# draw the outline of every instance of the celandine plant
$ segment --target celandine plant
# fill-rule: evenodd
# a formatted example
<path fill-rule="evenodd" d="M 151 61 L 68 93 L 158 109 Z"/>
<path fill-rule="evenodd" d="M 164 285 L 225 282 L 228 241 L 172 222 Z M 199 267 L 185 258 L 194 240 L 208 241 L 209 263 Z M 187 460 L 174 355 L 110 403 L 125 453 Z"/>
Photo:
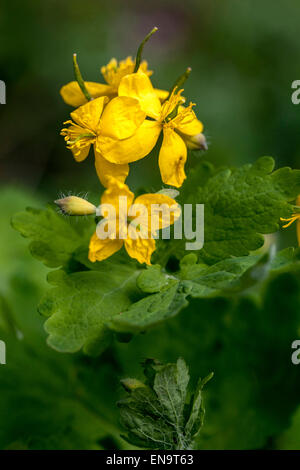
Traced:
<path fill-rule="evenodd" d="M 276 232 L 296 220 L 299 240 L 299 216 L 300 171 L 284 167 L 275 171 L 272 157 L 262 157 L 254 163 L 237 168 L 217 168 L 202 158 L 187 175 L 184 168 L 189 154 L 207 150 L 203 125 L 194 112 L 195 104 L 185 101 L 183 86 L 191 71 L 187 69 L 167 91 L 153 87 L 147 62 L 142 57 L 144 45 L 157 28 L 153 28 L 139 47 L 135 60 L 128 58 L 119 62 L 114 59 L 101 69 L 106 84 L 83 81 L 75 54 L 73 58 L 75 80 L 62 87 L 61 94 L 65 102 L 75 108 L 61 132 L 68 148 L 78 162 L 87 158 L 93 146 L 97 175 L 105 189 L 99 206 L 77 196 L 69 196 L 55 201 L 65 215 L 79 217 L 75 224 L 70 217 L 64 217 L 51 207 L 44 210 L 30 209 L 13 217 L 13 225 L 23 236 L 31 238 L 30 253 L 51 268 L 59 268 L 49 274 L 48 280 L 52 286 L 40 303 L 39 312 L 47 318 L 45 324 L 49 346 L 61 352 L 74 353 L 82 349 L 85 354 L 96 357 L 117 341 L 123 342 L 157 327 L 155 332 L 168 327 L 167 320 L 174 317 L 194 299 L 190 307 L 189 322 L 202 321 L 203 330 L 196 328 L 199 339 L 185 351 L 192 357 L 196 348 L 212 335 L 207 325 L 214 316 L 214 309 L 209 310 L 207 299 L 227 299 L 221 312 L 217 330 L 222 331 L 231 328 L 228 341 L 235 352 L 232 358 L 225 346 L 222 359 L 233 371 L 238 357 L 248 357 L 239 336 L 247 320 L 262 346 L 268 335 L 265 330 L 259 330 L 262 316 L 272 319 L 272 309 L 265 309 L 264 314 L 256 315 L 258 306 L 266 304 L 271 283 L 279 282 L 288 273 L 298 277 L 300 270 L 299 249 L 288 248 L 279 252 L 274 244 L 270 250 L 258 250 L 264 246 L 264 235 Z M 159 449 L 189 449 L 193 447 L 222 447 L 220 443 L 211 443 L 211 434 L 198 438 L 204 415 L 202 388 L 211 376 L 199 381 L 194 393 L 188 392 L 189 372 L 182 358 L 175 363 L 162 364 L 154 359 L 144 362 L 145 382 L 134 379 L 124 379 L 122 383 L 128 394 L 119 404 L 123 426 L 127 429 L 126 439 L 136 447 Z M 154 148 L 162 133 L 162 142 L 158 151 L 158 163 L 164 188 L 155 193 L 140 194 L 136 198 L 126 183 L 130 163 L 145 158 Z M 204 231 L 203 242 L 186 252 L 186 238 L 176 236 L 176 227 L 183 221 L 182 208 L 186 205 L 204 207 L 204 224 L 199 224 L 195 215 L 188 222 Z M 222 378 L 221 363 L 213 359 L 218 341 L 210 346 L 206 373 L 213 367 Z M 221 411 L 226 389 L 216 383 L 212 403 L 217 403 Z M 260 431 L 251 421 L 256 414 L 252 410 L 247 418 L 256 434 L 266 440 L 272 433 L 267 427 Z M 244 446 L 240 433 L 237 439 L 239 449 L 261 446 L 255 437 Z M 292 337 L 297 331 L 295 318 L 290 323 L 287 338 Z M 285 421 L 298 402 L 293 398 L 285 415 Z M 157 356 L 158 343 L 144 353 Z M 255 300 L 255 306 L 251 309 L 246 301 L 250 297 Z M 261 398 L 255 388 L 253 395 L 258 404 Z M 241 304 L 250 312 L 246 320 Z M 298 380 L 293 376 L 290 382 L 296 386 Z M 179 335 L 185 336 L 185 323 Z M 246 370 L 249 365 L 245 359 L 242 366 Z M 164 343 L 171 341 L 171 337 L 164 337 Z M 224 447 L 233 445 L 230 440 Z"/>
<path fill-rule="evenodd" d="M 164 193 L 143 195 L 137 198 L 133 206 L 133 194 L 124 182 L 129 172 L 129 163 L 142 159 L 149 154 L 154 147 L 162 130 L 163 140 L 159 155 L 159 165 L 163 183 L 180 188 L 186 178 L 184 167 L 187 157 L 187 147 L 202 148 L 206 146 L 202 124 L 193 112 L 193 102 L 184 107 L 185 100 L 182 96 L 183 89 L 179 88 L 188 76 L 190 69 L 176 82 L 169 93 L 155 90 L 149 78 L 145 61 L 140 63 L 144 42 L 139 49 L 135 63 L 129 57 L 118 65 L 114 59 L 103 70 L 106 80 L 113 89 L 99 84 L 84 83 L 78 65 L 74 55 L 74 68 L 77 82 L 72 82 L 62 88 L 61 93 L 66 102 L 72 104 L 80 102 L 80 98 L 88 101 L 70 114 L 73 120 L 64 122 L 70 126 L 63 129 L 61 133 L 77 161 L 83 161 L 88 155 L 92 144 L 94 148 L 96 169 L 101 182 L 107 188 L 102 197 L 101 203 L 107 207 L 97 215 L 106 215 L 110 226 L 105 230 L 101 226 L 91 239 L 89 257 L 90 261 L 101 261 L 112 255 L 122 247 L 123 241 L 128 254 L 142 263 L 151 264 L 150 259 L 155 247 L 154 237 L 158 229 L 169 227 L 180 215 L 175 201 Z M 56 201 L 66 214 L 82 214 L 83 202 L 78 201 L 78 211 L 74 206 L 77 199 L 66 198 Z M 161 215 L 152 213 L 156 205 L 161 206 Z M 132 220 L 127 230 L 127 214 Z M 167 216 L 172 207 L 173 221 Z M 90 206 L 87 202 L 86 213 L 90 213 Z M 157 29 L 155 27 L 146 39 Z M 123 203 L 125 211 L 120 208 Z"/>

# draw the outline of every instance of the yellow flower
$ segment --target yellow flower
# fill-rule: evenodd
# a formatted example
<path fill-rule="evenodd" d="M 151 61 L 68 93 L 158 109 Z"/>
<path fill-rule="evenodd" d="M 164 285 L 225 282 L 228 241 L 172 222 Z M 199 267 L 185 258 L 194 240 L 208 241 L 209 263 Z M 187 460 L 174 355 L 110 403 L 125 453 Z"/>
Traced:
<path fill-rule="evenodd" d="M 86 87 L 92 98 L 98 98 L 96 97 L 107 96 L 110 100 L 118 95 L 118 88 L 121 80 L 125 75 L 133 73 L 135 65 L 135 61 L 133 61 L 131 57 L 127 57 L 127 58 L 119 62 L 114 58 L 105 66 L 101 67 L 101 72 L 107 84 L 105 84 L 94 82 L 84 82 Z M 72 81 L 61 88 L 60 93 L 64 101 L 68 104 L 74 107 L 78 107 L 86 103 L 87 101 L 78 84 L 77 81 Z M 148 65 L 146 61 L 142 61 L 140 65 L 139 70 L 143 72 L 148 76 L 152 75 L 152 71 L 148 70 Z M 161 90 L 156 90 L 157 96 L 162 100 L 166 99 L 168 95 L 168 92 Z"/>
<path fill-rule="evenodd" d="M 287 222 L 284 226 L 283 224 L 283 228 L 286 228 L 290 226 L 293 222 L 297 221 L 297 234 L 298 244 L 300 247 L 300 212 L 298 213 L 294 213 L 289 219 L 281 218 L 282 221 Z M 296 203 L 297 206 L 300 206 L 300 194 L 297 198 Z"/>
<path fill-rule="evenodd" d="M 75 159 L 79 162 L 84 160 L 88 155 L 92 144 L 94 148 L 96 169 L 100 180 L 104 187 L 107 187 L 111 178 L 115 178 L 124 183 L 129 171 L 128 163 L 118 165 L 103 158 L 102 149 L 102 138 L 108 138 L 114 141 L 121 139 L 125 141 L 133 135 L 145 119 L 145 112 L 141 110 L 141 106 L 137 100 L 130 97 L 117 97 L 113 99 L 105 106 L 108 100 L 107 97 L 101 97 L 88 102 L 71 113 L 72 120 L 64 122 L 70 126 L 63 129 L 60 134 L 64 136 L 68 147 L 72 152 Z"/>
<path fill-rule="evenodd" d="M 140 71 L 126 76 L 122 78 L 119 87 L 119 96 L 135 98 L 139 101 L 142 109 L 150 119 L 144 121 L 143 123 L 129 139 L 116 141 L 107 136 L 102 139 L 102 152 L 106 159 L 115 164 L 129 163 L 141 159 L 150 153 L 157 141 L 161 131 L 163 131 L 163 140 L 159 155 L 159 165 L 162 179 L 165 184 L 180 187 L 186 177 L 184 167 L 187 157 L 187 147 L 189 139 L 202 133 L 203 125 L 196 117 L 192 109 L 193 103 L 186 107 L 182 106 L 183 98 L 181 97 L 182 89 L 177 93 L 173 91 L 169 99 L 162 104 L 158 98 L 148 76 Z"/>
<path fill-rule="evenodd" d="M 124 245 L 129 256 L 135 259 L 140 263 L 151 264 L 151 256 L 155 249 L 155 239 L 157 230 L 167 227 L 175 222 L 180 215 L 180 208 L 176 201 L 168 196 L 160 193 L 147 194 L 137 197 L 134 201 L 134 195 L 129 189 L 127 185 L 112 179 L 110 186 L 103 194 L 101 200 L 101 205 L 109 204 L 115 209 L 114 215 L 110 215 L 105 209 L 103 215 L 105 216 L 104 225 L 110 223 L 110 218 L 117 218 L 117 222 L 115 226 L 115 231 L 111 232 L 107 238 L 99 238 L 96 231 L 91 238 L 89 248 L 89 258 L 92 262 L 104 260 L 112 255 L 119 250 Z M 120 214 L 120 198 L 126 197 L 125 217 Z M 158 210 L 159 205 L 163 211 Z"/>

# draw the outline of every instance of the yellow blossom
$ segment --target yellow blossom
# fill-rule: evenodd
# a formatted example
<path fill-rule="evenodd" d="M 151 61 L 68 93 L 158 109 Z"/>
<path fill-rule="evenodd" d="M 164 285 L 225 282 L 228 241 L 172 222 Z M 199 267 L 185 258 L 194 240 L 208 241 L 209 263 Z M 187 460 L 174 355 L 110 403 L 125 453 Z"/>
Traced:
<path fill-rule="evenodd" d="M 284 225 L 283 224 L 283 228 L 287 228 L 288 227 L 293 223 L 297 221 L 297 234 L 298 244 L 300 247 L 300 212 L 296 213 L 295 213 L 289 218 L 288 219 L 282 218 L 280 219 L 284 222 L 288 222 Z M 296 203 L 296 205 L 300 207 L 300 194 L 297 198 Z"/>
<path fill-rule="evenodd" d="M 192 109 L 193 103 L 186 107 L 182 106 L 183 98 L 181 97 L 182 89 L 177 94 L 175 88 L 168 100 L 161 104 L 147 75 L 139 71 L 122 78 L 119 87 L 119 96 L 130 97 L 138 100 L 142 109 L 150 119 L 145 120 L 130 139 L 116 141 L 107 136 L 102 138 L 102 150 L 104 157 L 112 163 L 119 164 L 129 163 L 141 159 L 150 153 L 157 141 L 161 131 L 163 131 L 163 140 L 159 155 L 159 165 L 162 179 L 165 184 L 180 187 L 186 177 L 184 167 L 187 157 L 187 141 L 196 136 L 202 135 L 203 125 L 197 118 Z"/>
<path fill-rule="evenodd" d="M 64 122 L 70 126 L 62 129 L 61 133 L 64 137 L 68 147 L 72 152 L 75 159 L 79 162 L 84 160 L 88 155 L 92 144 L 94 148 L 96 169 L 100 180 L 104 187 L 107 187 L 111 178 L 115 178 L 124 183 L 129 171 L 128 163 L 118 165 L 105 159 L 102 152 L 102 139 L 106 137 L 114 141 L 121 139 L 125 141 L 133 135 L 145 119 L 145 112 L 141 110 L 138 100 L 130 97 L 117 97 L 113 99 L 106 105 L 108 100 L 107 97 L 99 97 L 83 105 L 71 113 L 72 120 Z"/>
<path fill-rule="evenodd" d="M 128 74 L 134 73 L 135 61 L 133 61 L 131 57 L 127 57 L 127 58 L 118 62 L 114 57 L 107 65 L 101 67 L 101 72 L 107 84 L 88 81 L 84 82 L 86 88 L 92 98 L 98 98 L 96 97 L 107 96 L 110 100 L 118 95 L 118 89 L 121 79 Z M 77 81 L 72 81 L 61 88 L 60 93 L 64 101 L 68 104 L 74 107 L 78 107 L 86 103 L 87 101 L 78 84 Z M 154 72 L 148 70 L 148 65 L 146 61 L 142 61 L 140 65 L 139 70 L 149 76 Z M 165 90 L 154 90 L 159 98 L 159 99 L 163 100 L 167 98 L 168 94 Z"/>
<path fill-rule="evenodd" d="M 167 227 L 175 222 L 180 215 L 180 208 L 176 201 L 168 196 L 161 193 L 144 194 L 134 199 L 134 195 L 129 189 L 127 185 L 112 179 L 110 186 L 103 194 L 101 200 L 101 205 L 109 204 L 115 209 L 113 217 L 117 218 L 116 230 L 106 238 L 99 238 L 96 232 L 92 236 L 89 247 L 89 258 L 92 262 L 104 260 L 112 255 L 119 250 L 124 245 L 129 256 L 135 259 L 140 263 L 151 264 L 151 256 L 155 249 L 155 238 L 157 230 Z M 126 214 L 125 218 L 120 216 L 120 197 L 126 197 Z M 105 220 L 104 224 L 110 223 L 110 217 L 107 211 L 104 211 Z M 158 207 L 164 208 L 160 212 Z"/>

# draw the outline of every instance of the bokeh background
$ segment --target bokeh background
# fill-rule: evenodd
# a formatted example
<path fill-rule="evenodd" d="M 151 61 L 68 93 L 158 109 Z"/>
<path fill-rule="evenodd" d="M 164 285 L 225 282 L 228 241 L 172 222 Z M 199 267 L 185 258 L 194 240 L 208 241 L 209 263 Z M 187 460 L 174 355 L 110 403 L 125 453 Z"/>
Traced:
<path fill-rule="evenodd" d="M 88 192 L 96 202 L 102 188 L 91 163 L 92 155 L 80 164 L 75 162 L 59 134 L 63 123 L 72 109 L 64 104 L 59 94 L 59 87 L 73 79 L 72 54 L 77 51 L 81 71 L 86 80 L 101 81 L 100 68 L 113 57 L 120 59 L 135 54 L 138 45 L 147 32 L 156 25 L 159 29 L 146 46 L 144 55 L 154 73 L 152 78 L 156 87 L 168 89 L 187 66 L 192 66 L 192 73 L 185 87 L 185 96 L 198 104 L 195 111 L 204 124 L 210 150 L 197 158 L 206 158 L 217 165 L 239 165 L 253 162 L 262 155 L 273 155 L 277 166 L 300 167 L 300 107 L 291 103 L 291 83 L 300 77 L 299 0 L 153 0 L 149 1 L 99 0 L 0 0 L 0 79 L 5 81 L 7 88 L 7 104 L 0 107 L 0 314 L 11 311 L 27 335 L 29 349 L 33 330 L 37 343 L 35 352 L 30 355 L 36 359 L 35 370 L 30 361 L 19 361 L 18 353 L 12 352 L 9 360 L 13 370 L 0 413 L 6 425 L 0 433 L 0 445 L 22 448 L 27 446 L 26 436 L 29 428 L 36 431 L 38 438 L 31 446 L 42 449 L 44 424 L 50 421 L 58 440 L 46 445 L 55 448 L 78 448 L 77 434 L 67 440 L 64 426 L 58 434 L 55 414 L 59 402 L 64 408 L 67 391 L 75 389 L 73 360 L 50 350 L 45 344 L 42 322 L 37 316 L 36 306 L 46 287 L 46 269 L 29 255 L 26 242 L 10 226 L 11 215 L 27 206 L 43 206 L 62 193 Z M 90 365 L 95 374 L 91 388 L 96 384 L 95 397 L 102 397 L 104 412 L 114 407 L 118 394 L 114 389 L 122 373 L 138 369 L 137 357 L 151 353 L 153 344 L 164 344 L 163 334 L 173 338 L 161 351 L 164 360 L 175 360 L 179 353 L 193 361 L 195 375 L 202 354 L 214 333 L 209 321 L 203 331 L 204 343 L 200 345 L 198 335 L 191 341 L 187 332 L 178 346 L 174 344 L 187 326 L 182 318 L 178 322 L 178 331 L 165 329 L 161 335 L 136 339 L 131 353 L 122 345 L 117 353 L 108 352 L 99 363 L 80 356 L 78 376 L 84 376 L 83 367 Z M 161 186 L 156 161 L 150 157 L 134 164 L 128 181 L 133 190 L 142 185 L 156 192 Z M 241 437 L 206 445 L 220 448 L 249 448 L 265 445 L 264 440 L 243 441 L 249 430 L 248 421 L 244 423 L 245 434 L 240 431 L 241 415 L 236 412 L 236 418 L 224 417 L 225 432 L 216 415 L 215 420 L 223 437 L 229 423 Z M 40 372 L 48 362 L 55 364 L 61 381 L 46 403 L 31 398 L 32 389 L 48 391 L 48 375 L 40 379 Z M 236 402 L 252 400 L 252 390 L 245 384 L 248 395 L 240 398 L 241 377 L 237 376 L 236 396 L 232 405 L 234 415 Z M 253 406 L 253 417 L 258 409 L 266 410 L 274 386 L 266 384 L 263 404 Z M 295 229 L 291 228 L 282 234 L 281 245 L 296 245 Z M 290 297 L 288 284 L 278 306 L 284 310 L 285 296 Z M 22 379 L 22 370 L 32 370 L 32 374 Z M 104 448 L 114 447 L 116 443 L 102 442 Z M 198 326 L 191 321 L 190 331 L 197 331 Z M 268 362 L 261 364 L 262 369 L 268 369 L 272 358 Z M 284 343 L 281 354 L 290 355 Z M 285 371 L 285 359 L 277 354 Z M 269 336 L 270 352 L 275 340 Z M 261 342 L 262 357 L 264 353 L 264 337 Z M 212 342 L 212 357 L 217 346 Z M 0 329 L 5 318 L 0 316 Z M 209 319 L 216 311 L 213 306 Z M 270 428 L 277 428 L 272 421 Z M 230 356 L 227 364 L 233 364 Z M 0 391 L 1 399 L 6 392 Z M 16 392 L 22 390 L 21 398 Z"/>
<path fill-rule="evenodd" d="M 71 109 L 62 102 L 59 93 L 60 86 L 73 79 L 72 54 L 76 51 L 83 75 L 87 80 L 102 81 L 99 68 L 113 57 L 120 59 L 135 54 L 137 46 L 146 33 L 155 25 L 160 29 L 146 46 L 145 55 L 154 74 L 153 81 L 156 86 L 168 89 L 187 66 L 192 66 L 192 73 L 186 85 L 185 95 L 197 103 L 196 112 L 204 124 L 210 147 L 206 157 L 217 164 L 235 165 L 253 161 L 264 154 L 274 156 L 278 166 L 299 164 L 300 148 L 299 130 L 300 120 L 300 108 L 291 103 L 291 82 L 300 78 L 300 52 L 299 31 L 300 5 L 297 0 L 242 0 L 169 0 L 148 2 L 113 0 L 97 0 L 73 1 L 51 0 L 40 1 L 2 0 L 0 12 L 0 78 L 7 83 L 7 105 L 0 108 L 1 143 L 0 148 L 0 183 L 8 182 L 27 187 L 52 199 L 61 191 L 98 191 L 98 182 L 89 160 L 77 165 L 65 147 L 59 132 Z M 155 187 L 160 184 L 154 160 L 150 158 L 137 165 L 128 182 L 135 187 L 141 176 L 146 184 Z"/>

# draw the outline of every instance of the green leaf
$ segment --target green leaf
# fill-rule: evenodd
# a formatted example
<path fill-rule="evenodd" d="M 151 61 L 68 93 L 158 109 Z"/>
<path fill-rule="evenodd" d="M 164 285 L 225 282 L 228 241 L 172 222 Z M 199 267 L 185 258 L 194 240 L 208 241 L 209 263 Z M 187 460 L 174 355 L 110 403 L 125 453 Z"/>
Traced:
<path fill-rule="evenodd" d="M 171 275 L 169 278 L 161 272 L 161 265 L 152 265 L 147 267 L 147 269 L 142 272 L 138 278 L 137 283 L 138 287 L 145 293 L 153 293 L 161 291 L 164 287 L 169 285 L 172 281 Z"/>
<path fill-rule="evenodd" d="M 140 271 L 131 265 L 114 264 L 109 262 L 103 262 L 99 271 L 86 271 L 74 273 L 68 275 L 62 271 L 56 271 L 49 276 L 49 280 L 55 287 L 47 292 L 39 307 L 40 314 L 51 317 L 45 322 L 45 328 L 49 336 L 48 341 L 49 345 L 61 352 L 75 352 L 82 348 L 89 354 L 98 354 L 110 344 L 112 336 L 106 325 L 112 316 L 119 315 L 128 308 L 132 301 L 136 299 L 139 294 L 136 287 L 136 278 Z"/>
<path fill-rule="evenodd" d="M 157 361 L 147 360 L 147 377 L 152 367 L 153 384 L 147 385 L 134 379 L 124 379 L 122 383 L 129 396 L 118 403 L 120 410 L 122 426 L 128 431 L 126 439 L 131 443 L 140 447 L 151 449 L 183 450 L 190 449 L 193 445 L 194 439 L 202 427 L 204 410 L 202 396 L 202 391 L 204 384 L 210 379 L 211 375 L 204 381 L 200 382 L 203 386 L 196 390 L 197 399 L 191 405 L 187 402 L 189 379 L 189 372 L 184 360 L 180 357 L 175 364 L 161 364 Z M 187 415 L 183 411 L 191 406 L 191 415 Z"/>
<path fill-rule="evenodd" d="M 245 256 L 263 246 L 263 238 L 261 234 L 273 233 L 279 229 L 281 217 L 289 217 L 292 211 L 292 204 L 300 192 L 300 170 L 292 170 L 286 167 L 273 172 L 274 160 L 270 157 L 262 157 L 252 165 L 248 164 L 236 169 L 225 169 L 215 170 L 205 162 L 191 172 L 182 190 L 180 203 L 204 204 L 205 217 L 204 230 L 204 246 L 200 253 L 202 258 L 210 264 L 232 256 Z M 173 251 L 176 255 L 184 253 L 184 241 L 172 241 Z"/>
<path fill-rule="evenodd" d="M 225 295 L 230 296 L 245 292 L 250 293 L 259 301 L 264 281 L 269 277 L 280 272 L 296 270 L 300 268 L 300 249 L 288 248 L 276 254 L 254 255 L 244 257 L 227 259 L 210 266 L 201 263 L 197 263 L 195 254 L 189 254 L 181 260 L 179 271 L 171 275 L 156 266 L 151 267 L 141 273 L 137 281 L 138 286 L 146 292 L 159 291 L 134 303 L 121 315 L 113 316 L 107 325 L 116 332 L 139 333 L 153 327 L 178 314 L 183 308 L 187 306 L 191 298 L 198 299 L 216 297 Z"/>
<path fill-rule="evenodd" d="M 187 305 L 186 294 L 182 291 L 178 282 L 173 286 L 160 292 L 144 298 L 133 304 L 126 310 L 122 312 L 122 315 L 116 315 L 112 316 L 108 324 L 109 328 L 115 331 L 119 332 L 138 333 L 143 331 L 160 323 L 168 318 L 178 314 L 180 310 Z"/>
<path fill-rule="evenodd" d="M 78 356 L 62 355 L 46 346 L 40 318 L 35 314 L 33 325 L 31 317 L 25 327 L 21 327 L 18 334 L 0 329 L 0 338 L 5 341 L 7 353 L 7 364 L 0 367 L 0 386 L 1 390 L 0 411 L 1 420 L 0 435 L 0 449 L 7 449 L 102 449 L 107 439 L 114 448 L 124 448 L 124 443 L 119 436 L 118 418 L 115 408 L 115 402 L 118 398 L 116 373 L 107 360 L 91 360 L 87 362 Z M 13 312 L 21 324 L 20 315 L 26 315 L 25 311 Z M 32 297 L 31 304 L 36 300 Z"/>
<path fill-rule="evenodd" d="M 0 234 L 1 238 L 0 249 L 0 339 L 6 342 L 6 365 L 0 365 L 0 388 L 1 392 L 0 407 L 1 424 L 0 429 L 0 449 L 100 449 L 107 448 L 124 449 L 130 447 L 120 438 L 119 415 L 115 403 L 119 397 L 117 376 L 122 370 L 112 359 L 113 352 L 105 357 L 96 359 L 75 355 L 60 354 L 47 346 L 45 341 L 46 335 L 43 329 L 43 319 L 36 313 L 36 305 L 47 287 L 45 279 L 47 269 L 30 255 L 26 247 L 26 241 L 10 225 L 11 214 L 21 210 L 25 204 L 30 205 L 34 204 L 34 200 L 30 193 L 19 189 L 1 187 L 0 192 Z"/>
<path fill-rule="evenodd" d="M 203 425 L 204 421 L 205 410 L 203 405 L 202 392 L 203 388 L 208 381 L 213 377 L 213 372 L 206 377 L 207 378 L 202 379 L 200 378 L 193 398 L 190 416 L 186 424 L 185 429 L 186 434 L 192 438 L 190 439 L 194 439 L 198 436 L 199 432 Z"/>
<path fill-rule="evenodd" d="M 209 266 L 195 263 L 195 255 L 189 255 L 181 261 L 180 271 L 171 276 L 154 265 L 141 273 L 137 282 L 138 286 L 146 292 L 160 289 L 160 291 L 144 298 L 133 304 L 121 315 L 112 316 L 108 326 L 114 331 L 121 332 L 138 333 L 154 326 L 178 314 L 182 309 L 188 305 L 188 297 L 202 298 L 220 295 L 226 290 L 232 289 L 237 284 L 243 273 L 257 262 L 259 256 L 236 258 L 222 261 L 213 266 Z M 157 281 L 154 280 L 157 275 Z"/>
<path fill-rule="evenodd" d="M 298 425 L 295 421 L 295 432 L 293 442 L 291 433 L 277 440 L 290 425 L 292 417 L 299 405 L 300 387 L 299 366 L 293 364 L 291 360 L 293 341 L 299 338 L 300 312 L 300 266 L 294 262 L 288 271 L 287 265 L 268 270 L 268 277 L 260 285 L 259 303 L 252 293 L 252 288 L 241 294 L 227 297 L 199 298 L 191 300 L 188 307 L 179 315 L 155 329 L 149 330 L 145 335 L 138 335 L 133 338 L 130 348 L 117 343 L 118 359 L 126 367 L 132 377 L 139 373 L 135 362 L 153 354 L 153 345 L 155 345 L 155 355 L 162 361 L 173 361 L 181 354 L 190 366 L 191 383 L 196 383 L 201 371 L 214 370 L 215 378 L 206 403 L 208 417 L 200 435 L 196 439 L 196 447 L 202 449 L 253 449 L 282 448 L 291 448 L 299 437 L 297 433 Z M 290 250 L 285 250 L 277 255 L 281 260 L 285 257 L 288 262 Z M 277 265 L 276 256 L 272 264 Z"/>
<path fill-rule="evenodd" d="M 169 364 L 163 367 L 156 374 L 154 382 L 154 389 L 160 402 L 165 409 L 167 417 L 179 428 L 183 425 L 183 418 L 184 420 L 183 412 L 186 399 L 187 387 L 190 379 L 187 367 L 183 359 L 179 358 L 176 365 L 174 364 Z"/>
<path fill-rule="evenodd" d="M 74 252 L 82 246 L 88 246 L 88 241 L 92 231 L 92 220 L 86 218 L 82 221 L 77 220 L 71 221 L 71 219 L 61 215 L 50 208 L 45 210 L 27 208 L 26 211 L 15 214 L 12 218 L 12 226 L 23 236 L 32 240 L 29 246 L 32 255 L 43 262 L 49 267 L 56 267 L 65 266 L 70 260 Z"/>
<path fill-rule="evenodd" d="M 299 436 L 300 434 L 300 408 L 299 406 L 292 417 L 290 427 L 283 432 L 276 440 L 276 448 L 283 450 L 300 450 Z"/>

